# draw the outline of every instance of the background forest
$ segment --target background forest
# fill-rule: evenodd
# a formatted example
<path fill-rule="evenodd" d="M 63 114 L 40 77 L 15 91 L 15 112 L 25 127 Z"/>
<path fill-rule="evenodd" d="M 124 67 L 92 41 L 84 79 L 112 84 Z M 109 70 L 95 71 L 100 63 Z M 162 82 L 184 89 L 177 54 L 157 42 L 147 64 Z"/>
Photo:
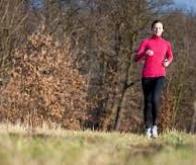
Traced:
<path fill-rule="evenodd" d="M 164 38 L 170 40 L 173 46 L 174 60 L 167 72 L 167 79 L 162 98 L 164 104 L 161 108 L 160 121 L 160 126 L 163 130 L 168 128 L 192 132 L 196 132 L 196 69 L 195 65 L 196 57 L 196 33 L 195 29 L 196 23 L 196 15 L 192 12 L 186 12 L 172 8 L 173 1 L 167 0 L 80 0 L 43 0 L 36 4 L 29 0 L 0 0 L 0 123 L 18 123 L 32 127 L 41 126 L 45 124 L 52 127 L 57 125 L 67 129 L 82 130 L 88 128 L 106 131 L 116 130 L 126 132 L 137 132 L 141 130 L 143 123 L 143 102 L 140 79 L 140 71 L 143 64 L 134 64 L 133 59 L 135 50 L 139 42 L 150 34 L 150 26 L 153 19 L 161 19 L 165 26 Z"/>

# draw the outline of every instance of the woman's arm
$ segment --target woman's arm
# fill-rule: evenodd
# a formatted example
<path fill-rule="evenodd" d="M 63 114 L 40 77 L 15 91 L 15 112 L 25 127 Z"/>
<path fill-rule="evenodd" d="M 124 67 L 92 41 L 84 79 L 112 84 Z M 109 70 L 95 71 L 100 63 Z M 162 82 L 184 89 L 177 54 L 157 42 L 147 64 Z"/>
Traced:
<path fill-rule="evenodd" d="M 167 60 L 169 66 L 173 60 L 173 56 L 172 47 L 169 41 L 168 43 L 168 48 L 166 54 L 166 56 Z"/>
<path fill-rule="evenodd" d="M 134 61 L 137 62 L 145 55 L 146 47 L 146 40 L 143 40 L 140 44 L 136 51 L 135 58 L 134 56 Z"/>

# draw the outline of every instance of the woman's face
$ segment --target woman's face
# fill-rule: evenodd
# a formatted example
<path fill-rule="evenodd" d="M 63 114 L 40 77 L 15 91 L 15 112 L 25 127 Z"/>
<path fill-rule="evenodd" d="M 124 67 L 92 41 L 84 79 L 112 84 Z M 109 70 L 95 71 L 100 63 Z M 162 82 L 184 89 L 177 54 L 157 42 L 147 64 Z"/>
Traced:
<path fill-rule="evenodd" d="M 156 22 L 158 23 L 155 23 L 152 29 L 152 33 L 157 36 L 161 36 L 164 30 L 163 28 L 163 24 L 160 22 Z"/>

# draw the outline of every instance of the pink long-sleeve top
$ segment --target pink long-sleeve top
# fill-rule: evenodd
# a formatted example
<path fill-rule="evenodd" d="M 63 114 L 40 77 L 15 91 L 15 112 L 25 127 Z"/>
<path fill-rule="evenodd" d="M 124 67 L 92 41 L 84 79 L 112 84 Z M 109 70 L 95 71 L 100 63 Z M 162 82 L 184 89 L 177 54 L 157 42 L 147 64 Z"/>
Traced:
<path fill-rule="evenodd" d="M 164 60 L 168 60 L 169 64 L 171 63 L 173 59 L 173 55 L 171 45 L 169 41 L 167 41 L 161 37 L 159 37 L 154 35 L 149 38 L 144 39 L 140 44 L 137 50 L 136 51 L 135 60 L 136 62 L 140 60 L 144 59 L 144 64 L 142 72 L 142 77 L 155 77 L 166 76 L 166 69 L 163 64 Z M 150 56 L 145 53 L 148 49 L 152 50 L 154 52 L 153 56 Z"/>

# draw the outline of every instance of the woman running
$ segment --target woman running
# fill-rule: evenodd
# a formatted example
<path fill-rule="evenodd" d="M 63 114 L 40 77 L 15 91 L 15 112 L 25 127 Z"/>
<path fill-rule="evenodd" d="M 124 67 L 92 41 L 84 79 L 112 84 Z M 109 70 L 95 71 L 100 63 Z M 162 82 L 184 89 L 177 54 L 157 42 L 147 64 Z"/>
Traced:
<path fill-rule="evenodd" d="M 140 44 L 136 52 L 136 54 L 134 59 L 137 63 L 140 60 L 144 60 L 144 64 L 142 72 L 142 86 L 144 98 L 144 116 L 145 132 L 147 137 L 149 138 L 154 137 L 154 138 L 158 137 L 157 116 L 157 115 L 159 111 L 160 103 L 160 97 L 162 89 L 164 84 L 166 73 L 166 69 L 171 63 L 173 59 L 173 55 L 171 45 L 169 41 L 166 41 L 163 37 L 162 39 L 162 34 L 164 30 L 163 24 L 160 20 L 156 20 L 152 23 L 151 27 L 152 35 L 148 38 L 144 39 Z"/>

